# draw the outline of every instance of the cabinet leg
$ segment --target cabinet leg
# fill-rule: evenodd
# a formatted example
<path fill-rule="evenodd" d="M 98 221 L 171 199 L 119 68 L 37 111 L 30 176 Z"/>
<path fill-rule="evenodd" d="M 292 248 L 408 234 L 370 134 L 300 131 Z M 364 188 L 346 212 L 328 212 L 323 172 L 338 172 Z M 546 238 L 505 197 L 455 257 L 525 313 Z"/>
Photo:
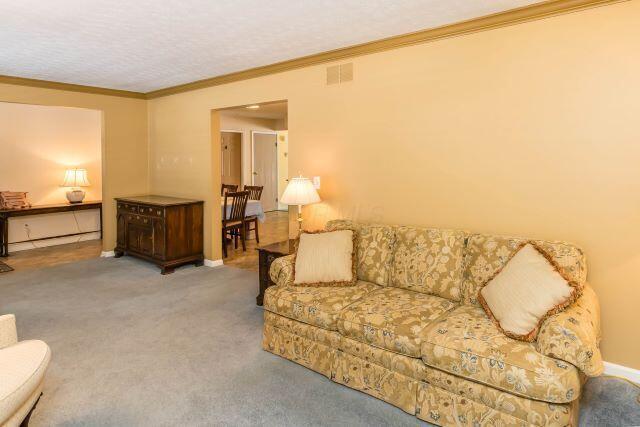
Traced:
<path fill-rule="evenodd" d="M 170 274 L 174 272 L 175 270 L 175 268 L 173 267 L 167 267 L 163 266 L 162 268 L 161 266 L 161 274 L 164 275 Z"/>
<path fill-rule="evenodd" d="M 197 260 L 199 261 L 195 261 L 194 264 L 196 267 L 200 267 L 204 265 L 204 261 L 202 260 Z"/>
<path fill-rule="evenodd" d="M 223 228 L 222 238 L 222 242 L 223 258 L 226 258 L 227 256 L 227 245 L 226 232 Z"/>
<path fill-rule="evenodd" d="M 114 256 L 115 258 L 119 258 L 123 256 L 125 252 L 116 250 L 115 252 L 114 250 Z"/>
<path fill-rule="evenodd" d="M 258 220 L 257 217 L 254 221 L 255 227 L 254 231 L 256 240 L 256 243 L 260 244 L 259 243 L 259 239 L 258 224 Z"/>
<path fill-rule="evenodd" d="M 0 225 L 1 229 L 0 230 L 1 235 L 0 242 L 0 256 L 5 257 L 9 257 L 8 246 L 8 241 L 9 237 L 8 232 L 8 228 L 9 218 L 3 218 Z"/>

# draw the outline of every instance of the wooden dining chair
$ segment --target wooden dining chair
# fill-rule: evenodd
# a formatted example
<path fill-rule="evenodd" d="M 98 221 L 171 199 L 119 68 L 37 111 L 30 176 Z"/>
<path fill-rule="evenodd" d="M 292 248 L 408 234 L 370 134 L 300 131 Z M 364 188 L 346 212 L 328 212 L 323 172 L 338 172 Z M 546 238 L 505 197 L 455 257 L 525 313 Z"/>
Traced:
<path fill-rule="evenodd" d="M 256 215 L 252 215 L 245 218 L 246 230 L 246 234 L 247 238 L 250 234 L 250 231 L 254 231 L 257 243 L 259 243 L 258 223 L 258 219 Z M 263 190 L 264 186 L 253 186 L 245 185 L 244 190 L 249 192 L 249 200 L 260 200 Z M 251 228 L 251 224 L 254 224 L 253 228 Z"/>
<path fill-rule="evenodd" d="M 223 196 L 228 192 L 234 192 L 238 191 L 238 185 L 232 184 L 222 184 L 221 187 L 221 196 Z"/>
<path fill-rule="evenodd" d="M 246 229 L 245 216 L 247 203 L 249 195 L 249 191 L 241 191 L 237 192 L 225 192 L 224 197 L 222 227 L 222 235 L 223 257 L 227 257 L 227 235 L 234 240 L 236 250 L 239 236 L 241 240 L 243 251 L 246 251 Z"/>

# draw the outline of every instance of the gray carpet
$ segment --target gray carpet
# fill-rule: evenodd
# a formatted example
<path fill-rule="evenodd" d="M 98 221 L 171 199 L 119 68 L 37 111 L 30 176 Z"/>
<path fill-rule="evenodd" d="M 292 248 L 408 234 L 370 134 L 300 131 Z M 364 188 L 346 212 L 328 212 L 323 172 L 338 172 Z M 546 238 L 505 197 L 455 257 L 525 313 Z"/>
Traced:
<path fill-rule="evenodd" d="M 376 426 L 413 426 L 421 424 L 417 419 L 388 404 L 337 384 L 305 368 L 261 350 L 262 309 L 255 306 L 258 274 L 233 268 L 185 267 L 168 276 L 161 276 L 154 266 L 126 257 L 119 259 L 96 259 L 44 269 L 10 273 L 0 276 L 0 313 L 16 313 L 20 339 L 40 338 L 52 347 L 52 360 L 43 396 L 32 418 L 32 426 L 219 425 L 319 426 L 324 425 Z M 583 400 L 581 425 L 640 425 L 640 406 L 634 401 L 640 390 L 623 381 L 612 379 L 598 379 L 588 384 Z"/>

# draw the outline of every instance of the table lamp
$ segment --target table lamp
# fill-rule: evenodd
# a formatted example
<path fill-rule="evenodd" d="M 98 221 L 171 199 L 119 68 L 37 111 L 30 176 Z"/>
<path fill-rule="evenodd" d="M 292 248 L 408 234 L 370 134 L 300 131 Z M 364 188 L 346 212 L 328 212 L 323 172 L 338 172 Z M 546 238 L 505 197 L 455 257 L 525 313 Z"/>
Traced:
<path fill-rule="evenodd" d="M 88 187 L 90 184 L 87 177 L 87 173 L 86 169 L 68 169 L 65 173 L 64 182 L 60 185 L 63 187 L 71 187 L 72 189 L 66 192 L 66 197 L 70 203 L 82 203 L 86 193 L 78 187 Z"/>
<path fill-rule="evenodd" d="M 304 177 L 300 176 L 291 179 L 284 192 L 280 201 L 281 203 L 289 205 L 298 205 L 298 219 L 297 219 L 299 228 L 298 233 L 302 232 L 302 206 L 314 203 L 320 202 L 320 198 L 311 180 Z"/>

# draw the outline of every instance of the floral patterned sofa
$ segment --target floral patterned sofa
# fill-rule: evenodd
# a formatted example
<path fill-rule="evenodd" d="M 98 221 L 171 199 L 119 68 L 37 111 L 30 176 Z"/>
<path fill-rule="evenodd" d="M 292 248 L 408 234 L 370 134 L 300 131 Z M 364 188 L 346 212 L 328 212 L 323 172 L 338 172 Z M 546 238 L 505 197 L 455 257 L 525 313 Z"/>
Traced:
<path fill-rule="evenodd" d="M 603 368 L 599 347 L 599 305 L 595 294 L 586 281 L 586 262 L 583 252 L 574 245 L 561 242 L 537 241 L 571 279 L 584 285 L 583 295 L 567 310 L 547 318 L 535 342 L 518 341 L 504 336 L 489 319 L 477 301 L 478 292 L 525 239 L 466 233 L 461 231 L 360 224 L 345 220 L 335 220 L 327 224 L 327 230 L 352 229 L 357 232 L 357 263 L 358 283 L 351 287 L 302 287 L 293 285 L 293 256 L 282 257 L 273 262 L 269 275 L 276 285 L 267 289 L 264 300 L 263 349 L 313 369 L 339 383 L 381 399 L 427 422 L 439 425 L 519 425 L 554 426 L 577 425 L 580 391 L 587 377 L 601 375 Z"/>

